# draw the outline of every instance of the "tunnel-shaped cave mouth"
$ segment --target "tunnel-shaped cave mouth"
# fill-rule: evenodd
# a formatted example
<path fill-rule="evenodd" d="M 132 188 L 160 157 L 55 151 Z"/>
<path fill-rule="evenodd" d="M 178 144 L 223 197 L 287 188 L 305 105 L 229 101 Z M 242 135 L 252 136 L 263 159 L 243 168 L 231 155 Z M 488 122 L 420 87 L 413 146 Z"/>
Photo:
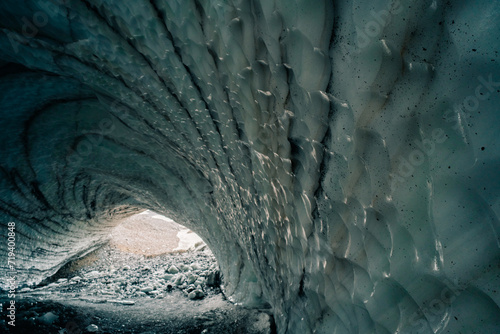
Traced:
<path fill-rule="evenodd" d="M 92 286 L 92 282 L 113 284 L 113 279 L 107 279 L 106 276 L 121 276 L 114 292 L 122 292 L 120 288 L 129 286 L 130 281 L 138 287 L 132 287 L 116 297 L 124 298 L 145 297 L 163 297 L 165 293 L 175 290 L 180 290 L 191 299 L 202 299 L 209 289 L 221 294 L 221 279 L 219 266 L 212 252 L 200 236 L 191 230 L 169 218 L 148 209 L 120 220 L 111 231 L 107 242 L 91 252 L 85 255 L 72 260 L 63 266 L 53 275 L 44 280 L 39 287 L 50 286 L 57 287 L 66 283 L 90 283 L 89 289 L 83 289 L 87 295 L 95 295 L 94 290 L 99 290 L 99 286 Z M 196 296 L 190 293 L 194 291 Z"/>
<path fill-rule="evenodd" d="M 109 242 L 88 254 L 66 264 L 56 273 L 37 287 L 24 289 L 19 306 L 20 317 L 27 315 L 19 323 L 25 332 L 94 333 L 181 333 L 235 333 L 264 334 L 275 333 L 274 321 L 270 313 L 244 308 L 229 302 L 224 296 L 220 287 L 221 281 L 219 266 L 212 252 L 198 235 L 168 218 L 151 211 L 144 211 L 121 220 L 111 232 Z"/>

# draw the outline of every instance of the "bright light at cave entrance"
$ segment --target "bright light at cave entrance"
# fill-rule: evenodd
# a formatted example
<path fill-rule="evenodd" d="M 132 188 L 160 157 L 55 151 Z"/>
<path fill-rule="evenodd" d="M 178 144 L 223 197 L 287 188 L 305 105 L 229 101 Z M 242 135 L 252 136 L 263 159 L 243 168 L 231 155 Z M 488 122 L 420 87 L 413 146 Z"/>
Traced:
<path fill-rule="evenodd" d="M 192 231 L 177 223 L 171 219 L 148 210 L 139 214 L 126 218 L 112 231 L 111 236 L 110 245 L 123 251 L 140 254 L 148 256 L 154 256 L 171 253 L 180 253 L 192 250 L 206 248 L 206 245 L 200 237 Z"/>

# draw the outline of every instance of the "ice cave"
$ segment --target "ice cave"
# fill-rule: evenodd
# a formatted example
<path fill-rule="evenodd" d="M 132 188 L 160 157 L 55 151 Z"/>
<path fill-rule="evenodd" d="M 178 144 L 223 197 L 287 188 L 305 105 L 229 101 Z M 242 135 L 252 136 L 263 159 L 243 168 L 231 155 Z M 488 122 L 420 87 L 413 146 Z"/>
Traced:
<path fill-rule="evenodd" d="M 147 209 L 172 218 L 197 233 L 207 243 L 221 267 L 225 297 L 243 307 L 271 310 L 278 334 L 339 333 L 500 333 L 500 1 L 485 0 L 343 0 L 2 0 L 0 10 L 0 225 L 2 229 L 0 285 L 4 291 L 38 283 L 57 272 L 60 267 L 100 246 L 120 219 Z"/>

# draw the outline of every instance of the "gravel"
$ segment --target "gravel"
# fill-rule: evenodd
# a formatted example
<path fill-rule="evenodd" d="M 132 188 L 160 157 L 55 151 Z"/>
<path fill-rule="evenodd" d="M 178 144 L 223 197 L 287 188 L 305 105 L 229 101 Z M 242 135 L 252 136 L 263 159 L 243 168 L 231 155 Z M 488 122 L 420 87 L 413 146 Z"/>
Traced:
<path fill-rule="evenodd" d="M 78 270 L 70 271 L 65 268 L 41 285 L 32 289 L 23 289 L 24 294 L 44 295 L 56 293 L 62 298 L 83 298 L 87 300 L 91 297 L 100 302 L 108 299 L 112 300 L 129 299 L 138 297 L 161 298 L 174 290 L 179 290 L 185 292 L 185 296 L 190 299 L 200 299 L 211 293 L 221 293 L 220 286 L 215 278 L 220 274 L 217 263 L 212 253 L 207 248 L 201 251 L 178 254 L 168 254 L 152 257 L 122 252 L 110 246 L 104 246 L 97 254 L 98 260 L 87 266 Z M 197 291 L 194 298 L 188 295 L 196 288 Z"/>

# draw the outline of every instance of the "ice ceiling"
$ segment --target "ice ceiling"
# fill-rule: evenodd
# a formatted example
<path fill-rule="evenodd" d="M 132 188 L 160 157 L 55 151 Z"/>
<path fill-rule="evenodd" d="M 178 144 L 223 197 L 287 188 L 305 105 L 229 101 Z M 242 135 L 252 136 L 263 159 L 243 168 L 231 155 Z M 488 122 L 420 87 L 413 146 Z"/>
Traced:
<path fill-rule="evenodd" d="M 492 333 L 500 331 L 500 199 L 500 150 L 498 133 L 500 121 L 500 1 L 444 1 L 168 0 L 134 1 L 92 0 L 2 0 L 0 10 L 0 217 L 4 236 L 8 222 L 16 222 L 16 262 L 19 284 L 37 282 L 56 271 L 62 264 L 102 243 L 119 218 L 146 208 L 170 216 L 201 235 L 216 255 L 224 276 L 225 292 L 233 301 L 254 307 L 272 307 L 279 333 Z M 4 286 L 8 261 L 1 260 L 1 281 Z M 7 239 L 0 244 L 3 259 L 7 257 Z"/>

